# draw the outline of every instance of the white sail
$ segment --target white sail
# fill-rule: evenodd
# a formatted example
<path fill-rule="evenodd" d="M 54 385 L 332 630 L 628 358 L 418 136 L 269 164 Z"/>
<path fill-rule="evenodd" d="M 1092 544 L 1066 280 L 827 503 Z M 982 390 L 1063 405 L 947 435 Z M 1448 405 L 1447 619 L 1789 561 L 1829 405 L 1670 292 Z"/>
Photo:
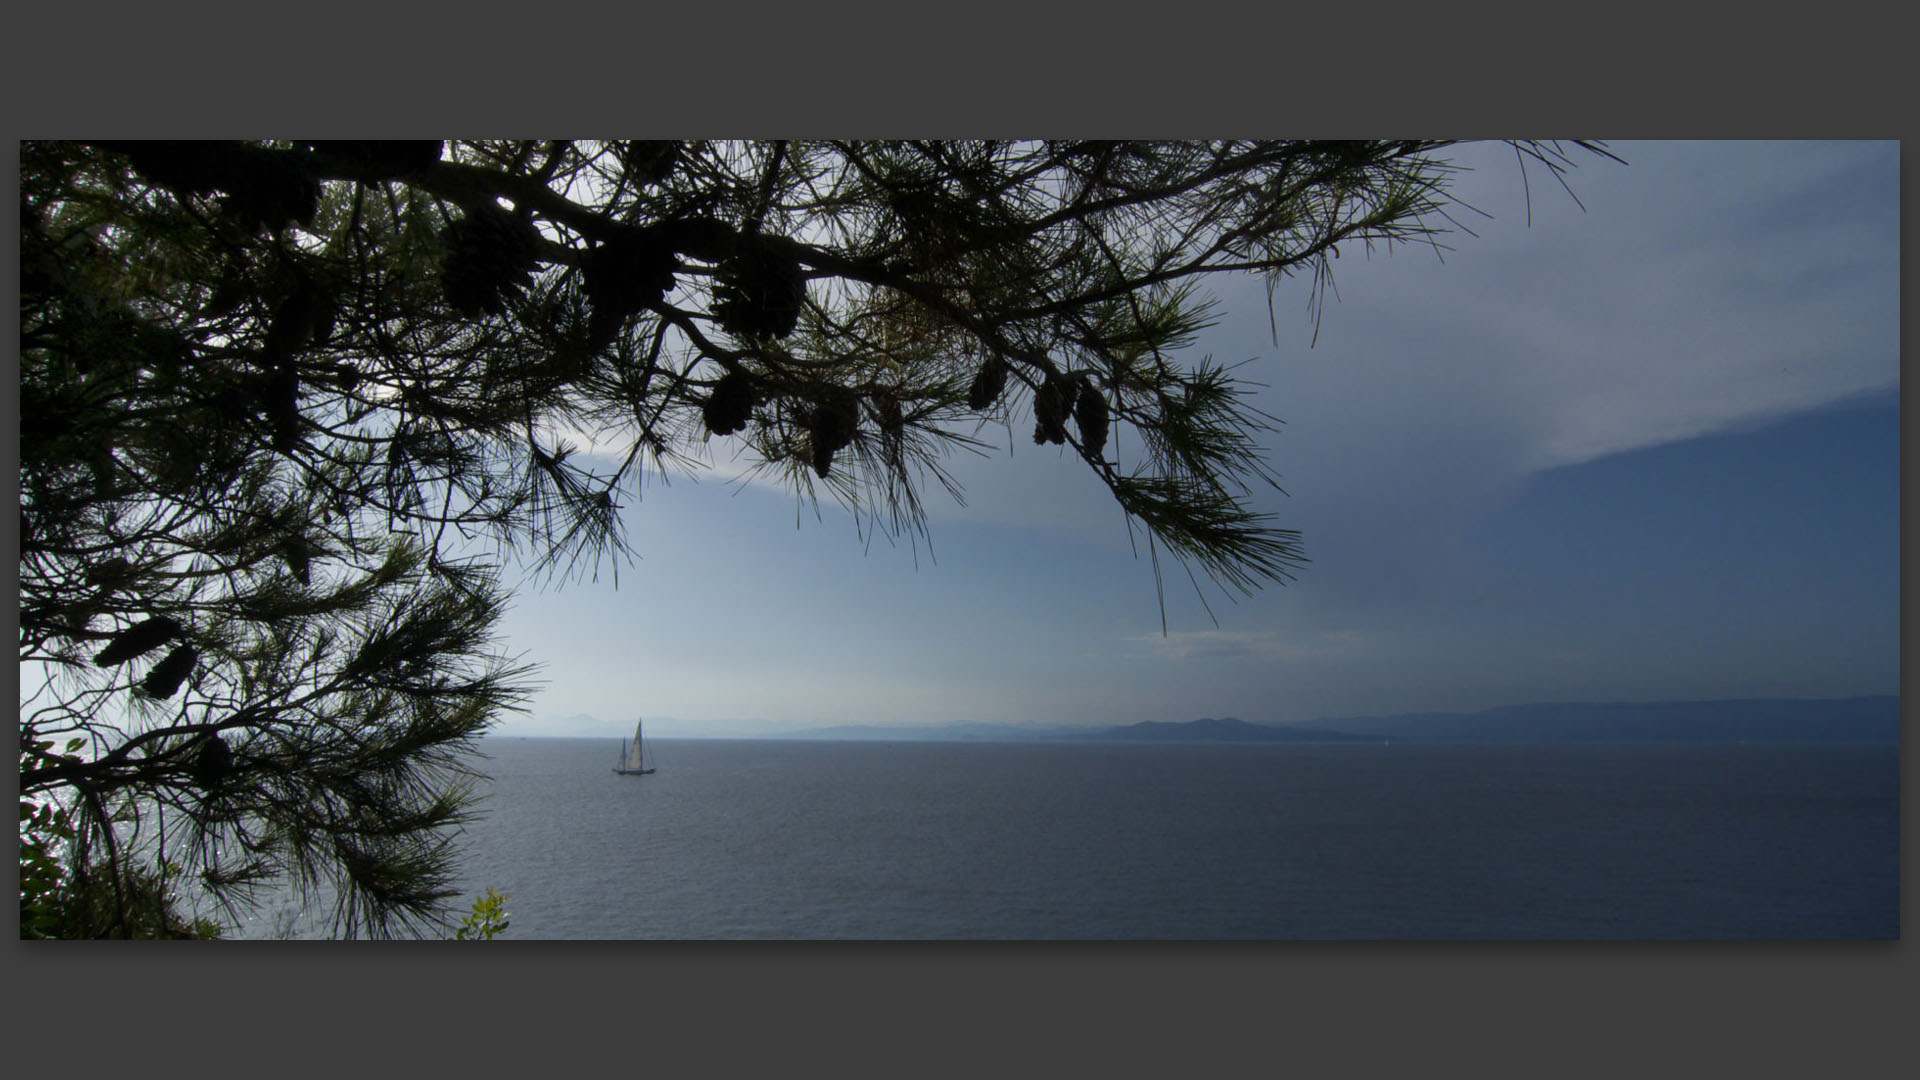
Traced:
<path fill-rule="evenodd" d="M 631 742 L 623 741 L 619 763 L 613 771 L 624 774 L 644 774 L 654 771 L 646 767 L 642 737 L 642 724 L 637 721 L 634 736 Z"/>
<path fill-rule="evenodd" d="M 637 721 L 636 730 L 633 739 L 627 746 L 624 767 L 631 771 L 641 771 L 644 767 L 641 726 Z"/>

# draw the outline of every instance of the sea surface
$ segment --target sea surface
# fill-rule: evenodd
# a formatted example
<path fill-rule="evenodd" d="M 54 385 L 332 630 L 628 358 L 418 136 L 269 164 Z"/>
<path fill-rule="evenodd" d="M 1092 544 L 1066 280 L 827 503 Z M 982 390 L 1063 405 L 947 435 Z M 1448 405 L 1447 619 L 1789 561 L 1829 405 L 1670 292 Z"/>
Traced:
<path fill-rule="evenodd" d="M 1899 772 L 1897 747 L 1770 744 L 1221 744 L 650 741 L 659 771 L 642 777 L 613 774 L 618 740 L 488 738 L 485 815 L 460 838 L 470 895 L 491 887 L 509 894 L 510 939 L 968 939 L 1561 940 L 1890 939 L 1899 937 Z M 264 910 L 239 936 L 303 936 L 287 911 Z"/>

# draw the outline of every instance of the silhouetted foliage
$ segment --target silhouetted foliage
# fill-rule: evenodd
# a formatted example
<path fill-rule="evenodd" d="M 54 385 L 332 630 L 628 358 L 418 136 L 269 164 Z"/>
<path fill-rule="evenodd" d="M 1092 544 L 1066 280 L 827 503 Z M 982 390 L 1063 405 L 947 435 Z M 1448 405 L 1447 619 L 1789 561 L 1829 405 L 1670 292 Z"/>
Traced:
<path fill-rule="evenodd" d="M 443 926 L 453 888 L 450 828 L 466 818 L 474 739 L 529 689 L 493 637 L 502 602 L 496 558 L 521 554 L 562 575 L 626 554 L 619 496 L 656 471 L 698 467 L 708 438 L 728 438 L 807 498 L 826 490 L 860 519 L 895 534 L 923 530 L 926 481 L 958 491 L 941 464 L 952 450 L 986 450 L 981 427 L 1034 423 L 1034 439 L 1079 457 L 1158 551 L 1163 548 L 1235 589 L 1287 580 L 1303 558 L 1298 537 L 1248 507 L 1249 490 L 1274 483 L 1257 438 L 1269 424 L 1225 367 L 1181 357 L 1212 316 L 1195 284 L 1210 273 L 1310 274 L 1320 296 L 1337 246 L 1433 242 L 1450 204 L 1441 142 L 291 142 L 21 144 L 22 812 L 59 808 L 35 852 L 63 849 L 65 916 L 35 921 L 73 936 L 162 927 L 124 902 L 190 879 L 232 914 L 268 881 L 334 897 L 339 931 L 383 935 Z M 1562 173 L 1572 162 L 1555 144 L 1515 143 L 1520 158 Z M 617 447 L 609 466 L 583 466 L 570 432 Z"/>

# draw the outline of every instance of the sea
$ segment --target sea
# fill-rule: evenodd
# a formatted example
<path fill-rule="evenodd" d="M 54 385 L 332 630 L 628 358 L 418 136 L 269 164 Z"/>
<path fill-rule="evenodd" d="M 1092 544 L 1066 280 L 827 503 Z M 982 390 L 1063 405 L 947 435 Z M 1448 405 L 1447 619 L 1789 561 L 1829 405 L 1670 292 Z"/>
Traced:
<path fill-rule="evenodd" d="M 486 738 L 482 814 L 458 839 L 469 898 L 490 887 L 508 895 L 509 939 L 538 940 L 1888 940 L 1899 936 L 1899 758 L 1897 746 L 1731 743 L 1221 743 L 650 740 L 656 773 L 616 776 L 617 739 Z M 292 908 L 265 905 L 235 937 L 301 937 L 322 933 Z"/>

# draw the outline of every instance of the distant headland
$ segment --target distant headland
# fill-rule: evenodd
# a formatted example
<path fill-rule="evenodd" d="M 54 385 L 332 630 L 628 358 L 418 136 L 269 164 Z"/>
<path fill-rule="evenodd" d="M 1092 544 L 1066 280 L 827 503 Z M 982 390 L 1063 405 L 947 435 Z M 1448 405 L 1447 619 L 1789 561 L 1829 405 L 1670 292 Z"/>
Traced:
<path fill-rule="evenodd" d="M 771 737 L 795 739 L 925 741 L 1092 741 L 1324 743 L 1396 740 L 1408 742 L 1740 742 L 1898 743 L 1900 735 L 1899 697 L 1890 695 L 1839 699 L 1742 699 L 1691 701 L 1542 703 L 1507 706 L 1469 713 L 1438 712 L 1320 719 L 1305 723 L 1257 723 L 1229 717 L 1102 726 L 1054 724 L 854 725 L 809 729 Z"/>

